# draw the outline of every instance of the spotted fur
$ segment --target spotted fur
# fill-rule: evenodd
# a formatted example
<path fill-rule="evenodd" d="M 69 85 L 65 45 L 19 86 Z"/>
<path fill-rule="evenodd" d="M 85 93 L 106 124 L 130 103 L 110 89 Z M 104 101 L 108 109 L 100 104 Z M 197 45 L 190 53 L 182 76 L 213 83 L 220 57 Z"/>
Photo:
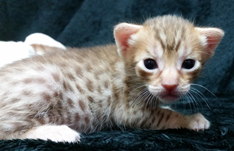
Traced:
<path fill-rule="evenodd" d="M 171 103 L 188 92 L 191 83 L 197 76 L 206 60 L 212 56 L 213 51 L 220 41 L 223 35 L 222 30 L 215 28 L 198 29 L 194 27 L 192 23 L 179 17 L 173 16 L 164 16 L 153 18 L 148 20 L 142 25 L 136 25 L 125 23 L 118 24 L 115 28 L 114 33 L 117 46 L 111 45 L 81 49 L 74 49 L 70 48 L 65 52 L 61 51 L 51 54 L 46 54 L 43 56 L 37 56 L 10 64 L 0 69 L 0 139 L 14 139 L 18 138 L 22 139 L 26 138 L 74 142 L 79 141 L 79 135 L 76 131 L 82 133 L 86 133 L 119 126 L 148 129 L 153 129 L 186 128 L 196 130 L 207 129 L 211 125 L 200 113 L 190 116 L 186 116 L 172 110 L 158 107 L 161 102 L 167 103 Z M 181 68 L 182 63 L 186 58 L 191 58 L 197 61 L 197 65 L 195 69 L 189 71 Z M 145 68 L 144 59 L 150 58 L 156 61 L 158 67 L 154 70 L 149 70 Z M 169 93 L 166 89 L 171 85 L 176 85 L 176 89 Z M 175 93 L 178 97 L 175 98 L 171 97 L 171 93 Z M 209 39 L 214 39 L 211 44 Z"/>

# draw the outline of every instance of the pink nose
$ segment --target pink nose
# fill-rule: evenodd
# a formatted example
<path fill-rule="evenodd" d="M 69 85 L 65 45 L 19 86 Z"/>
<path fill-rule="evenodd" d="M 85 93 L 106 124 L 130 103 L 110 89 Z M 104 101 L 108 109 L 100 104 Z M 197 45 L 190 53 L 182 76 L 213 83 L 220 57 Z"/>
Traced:
<path fill-rule="evenodd" d="M 177 88 L 178 84 L 169 85 L 165 84 L 162 84 L 162 85 L 166 90 L 170 92 Z"/>

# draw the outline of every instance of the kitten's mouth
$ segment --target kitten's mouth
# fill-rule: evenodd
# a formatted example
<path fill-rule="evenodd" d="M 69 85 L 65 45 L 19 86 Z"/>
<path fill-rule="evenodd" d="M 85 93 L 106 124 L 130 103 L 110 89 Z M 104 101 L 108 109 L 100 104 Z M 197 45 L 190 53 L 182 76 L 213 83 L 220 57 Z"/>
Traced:
<path fill-rule="evenodd" d="M 172 103 L 179 99 L 181 97 L 179 95 L 173 94 L 164 94 L 166 95 L 161 95 L 160 97 L 163 101 L 165 103 Z"/>

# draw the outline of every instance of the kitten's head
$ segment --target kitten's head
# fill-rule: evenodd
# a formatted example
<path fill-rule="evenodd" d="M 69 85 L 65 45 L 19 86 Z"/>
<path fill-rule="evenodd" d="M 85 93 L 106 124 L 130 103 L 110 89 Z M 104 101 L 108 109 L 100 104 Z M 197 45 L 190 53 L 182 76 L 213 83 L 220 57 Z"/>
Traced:
<path fill-rule="evenodd" d="M 224 33 L 221 29 L 215 28 L 202 28 L 196 27 L 190 22 L 179 17 L 167 15 L 167 16 L 158 17 L 147 20 L 143 25 L 137 25 L 125 23 L 120 23 L 115 27 L 114 34 L 119 54 L 123 59 L 127 68 L 126 72 L 130 72 L 129 68 L 134 68 L 134 73 L 129 73 L 130 75 L 135 74 L 138 80 L 148 87 L 148 90 L 161 101 L 165 103 L 170 103 L 175 101 L 181 96 L 186 94 L 189 91 L 191 82 L 197 77 L 202 67 L 208 58 L 209 59 L 213 54 L 215 49 L 223 37 Z"/>

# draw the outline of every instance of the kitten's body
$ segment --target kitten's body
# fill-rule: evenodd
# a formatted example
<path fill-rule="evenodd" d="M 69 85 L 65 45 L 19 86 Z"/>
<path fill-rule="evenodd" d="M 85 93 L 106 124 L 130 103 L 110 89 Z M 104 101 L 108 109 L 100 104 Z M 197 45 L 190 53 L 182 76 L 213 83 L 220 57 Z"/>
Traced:
<path fill-rule="evenodd" d="M 47 124 L 48 123 L 58 125 L 65 124 L 81 132 L 87 132 L 99 130 L 107 124 L 110 125 L 110 120 L 114 110 L 112 106 L 118 104 L 113 102 L 116 99 L 123 100 L 124 95 L 119 95 L 124 93 L 124 69 L 123 64 L 117 54 L 116 50 L 116 46 L 112 46 L 100 47 L 78 51 L 76 50 L 69 50 L 66 52 L 59 52 L 48 55 L 35 57 L 13 64 L 1 69 L 0 76 L 0 81 L 6 81 L 1 83 L 0 89 L 5 91 L 1 95 L 2 100 L 0 105 L 0 115 L 5 115 L 0 117 L 0 121 L 5 121 L 10 132 L 17 131 L 19 127 L 26 129 L 39 125 Z M 12 78 L 16 82 L 12 85 L 8 80 Z M 4 127 L 5 126 L 2 122 L 0 126 Z M 10 117 L 16 118 L 13 121 Z M 120 89 L 117 91 L 114 89 Z"/>
<path fill-rule="evenodd" d="M 27 138 L 33 138 L 50 139 L 56 141 L 76 141 L 80 138 L 76 132 L 63 125 L 66 125 L 79 132 L 90 132 L 122 125 L 126 127 L 157 129 L 178 128 L 182 127 L 197 130 L 209 128 L 209 122 L 200 114 L 188 116 L 166 109 L 162 109 L 157 106 L 160 102 L 164 102 L 168 103 L 178 99 L 179 95 L 185 94 L 189 88 L 188 84 L 196 77 L 205 61 L 209 58 L 212 53 L 208 52 L 203 53 L 199 52 L 207 47 L 199 34 L 190 23 L 179 18 L 171 16 L 153 19 L 144 24 L 144 28 L 138 25 L 120 24 L 115 29 L 115 35 L 117 46 L 113 45 L 61 52 L 35 57 L 12 64 L 2 68 L 0 72 L 0 139 Z M 178 61 L 187 59 L 186 55 L 199 61 L 198 66 L 193 72 L 176 71 Z M 142 67 L 142 60 L 149 58 L 157 60 L 157 69 L 148 70 Z M 164 27 L 159 24 L 166 24 Z"/>

